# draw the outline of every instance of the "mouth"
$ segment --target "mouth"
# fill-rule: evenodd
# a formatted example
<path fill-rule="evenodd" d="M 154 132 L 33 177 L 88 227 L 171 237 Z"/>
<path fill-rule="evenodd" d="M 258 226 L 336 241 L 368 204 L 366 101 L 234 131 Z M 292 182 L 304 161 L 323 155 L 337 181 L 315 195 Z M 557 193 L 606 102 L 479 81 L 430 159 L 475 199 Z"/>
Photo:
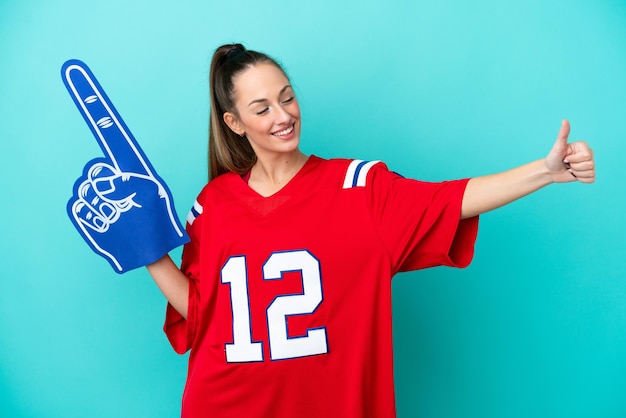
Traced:
<path fill-rule="evenodd" d="M 294 126 L 293 124 L 287 128 L 280 131 L 273 132 L 272 135 L 277 137 L 282 138 L 290 136 L 293 132 L 294 130 Z"/>

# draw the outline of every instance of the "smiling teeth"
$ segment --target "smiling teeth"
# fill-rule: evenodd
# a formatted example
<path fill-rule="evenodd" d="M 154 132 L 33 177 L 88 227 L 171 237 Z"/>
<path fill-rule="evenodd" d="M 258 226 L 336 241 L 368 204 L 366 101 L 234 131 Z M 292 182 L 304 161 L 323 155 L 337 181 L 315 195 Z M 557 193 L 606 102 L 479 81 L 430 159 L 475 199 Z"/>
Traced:
<path fill-rule="evenodd" d="M 292 126 L 288 128 L 282 131 L 281 131 L 274 133 L 274 135 L 281 136 L 286 135 L 292 132 L 293 130 L 293 126 Z"/>

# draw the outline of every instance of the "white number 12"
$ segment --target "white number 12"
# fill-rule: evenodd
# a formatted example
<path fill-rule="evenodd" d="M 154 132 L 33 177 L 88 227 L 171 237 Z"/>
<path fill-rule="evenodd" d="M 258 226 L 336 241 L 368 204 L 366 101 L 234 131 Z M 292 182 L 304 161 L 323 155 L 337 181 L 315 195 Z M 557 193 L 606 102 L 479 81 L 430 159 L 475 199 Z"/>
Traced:
<path fill-rule="evenodd" d="M 268 307 L 266 312 L 269 338 L 270 356 L 272 360 L 279 360 L 324 354 L 328 352 L 326 331 L 325 327 L 308 329 L 305 336 L 289 337 L 287 327 L 287 316 L 313 314 L 323 299 L 319 261 L 312 254 L 305 250 L 272 253 L 263 267 L 263 280 L 282 280 L 282 273 L 300 271 L 302 277 L 303 293 L 277 296 Z M 252 342 L 246 259 L 243 255 L 230 257 L 221 270 L 221 282 L 230 285 L 230 291 L 233 320 L 233 342 L 225 344 L 227 362 L 254 362 L 263 361 L 263 351 L 262 342 Z"/>

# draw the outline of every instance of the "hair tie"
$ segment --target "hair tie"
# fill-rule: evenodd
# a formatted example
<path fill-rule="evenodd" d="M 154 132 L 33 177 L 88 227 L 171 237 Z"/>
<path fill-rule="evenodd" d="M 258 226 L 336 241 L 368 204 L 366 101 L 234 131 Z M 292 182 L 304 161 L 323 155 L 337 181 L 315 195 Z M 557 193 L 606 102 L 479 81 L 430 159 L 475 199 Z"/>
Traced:
<path fill-rule="evenodd" d="M 240 54 L 244 52 L 245 52 L 242 45 L 238 44 L 236 44 L 227 51 L 226 56 L 227 58 L 232 60 L 233 59 Z"/>

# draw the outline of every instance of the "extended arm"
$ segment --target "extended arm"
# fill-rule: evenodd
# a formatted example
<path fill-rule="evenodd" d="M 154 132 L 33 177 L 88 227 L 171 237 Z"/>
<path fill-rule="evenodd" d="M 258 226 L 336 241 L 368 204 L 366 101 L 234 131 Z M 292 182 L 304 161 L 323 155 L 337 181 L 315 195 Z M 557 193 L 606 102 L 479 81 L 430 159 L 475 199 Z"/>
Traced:
<path fill-rule="evenodd" d="M 595 179 L 595 169 L 593 153 L 587 144 L 583 142 L 567 143 L 570 130 L 569 121 L 563 122 L 556 141 L 547 157 L 501 173 L 473 178 L 468 183 L 463 200 L 461 216 L 463 219 L 475 216 L 507 204 L 540 189 L 548 184 L 578 181 L 585 183 L 592 183 Z"/>
<path fill-rule="evenodd" d="M 146 266 L 150 274 L 163 294 L 171 305 L 186 319 L 188 311 L 188 307 L 189 279 L 179 269 L 168 255 L 159 260 Z"/>

